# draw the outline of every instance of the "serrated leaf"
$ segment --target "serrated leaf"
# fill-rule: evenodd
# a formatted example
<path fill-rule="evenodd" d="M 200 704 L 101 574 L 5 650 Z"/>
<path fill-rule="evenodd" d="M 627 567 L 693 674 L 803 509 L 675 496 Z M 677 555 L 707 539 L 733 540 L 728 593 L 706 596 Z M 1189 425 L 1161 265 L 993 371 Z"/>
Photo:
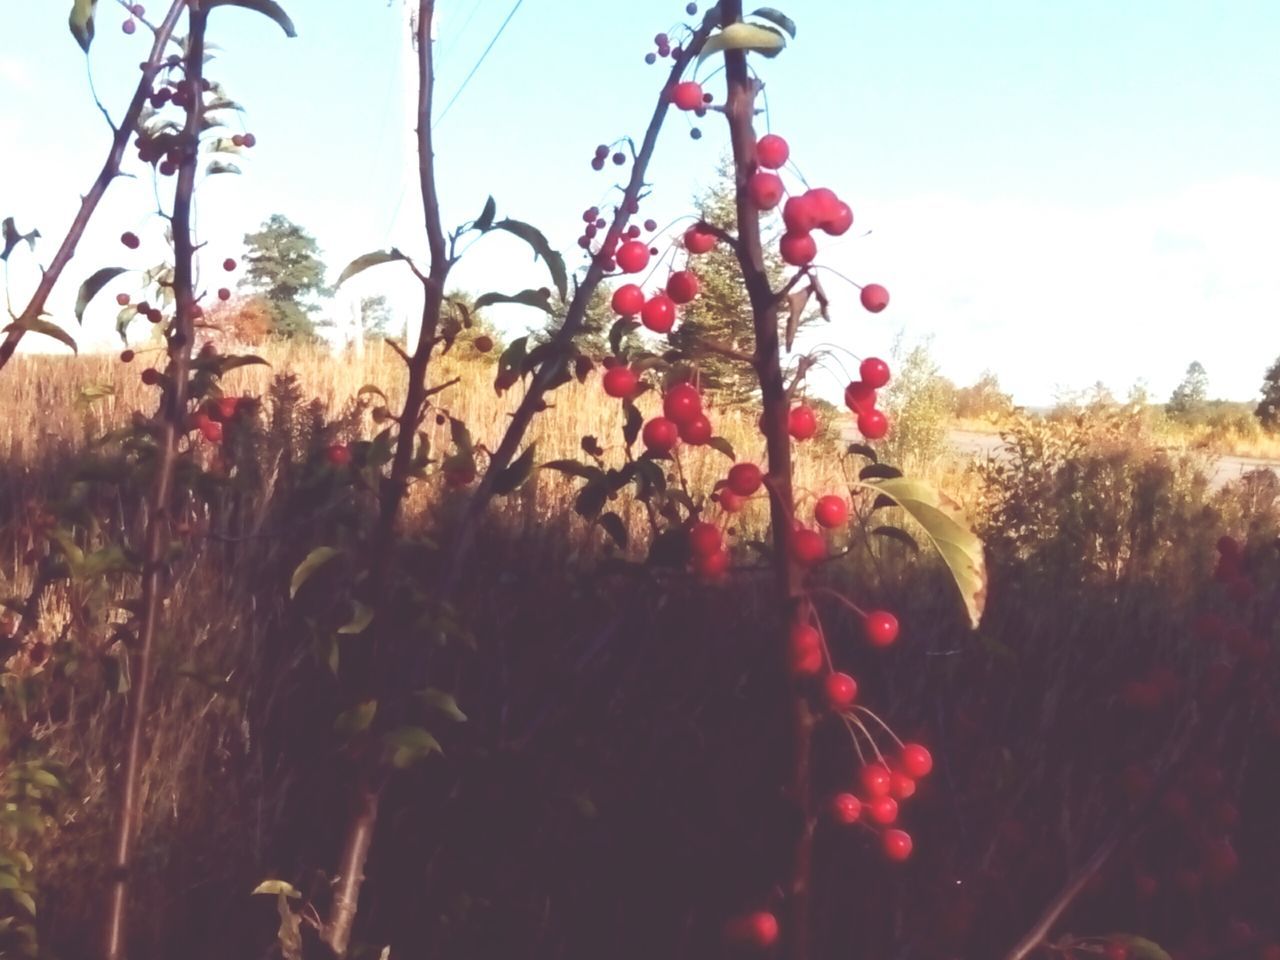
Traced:
<path fill-rule="evenodd" d="M 297 889 L 287 882 L 275 879 L 269 879 L 263 881 L 254 888 L 251 895 L 265 894 L 270 895 L 283 895 L 292 899 L 300 898 L 301 894 Z"/>
<path fill-rule="evenodd" d="M 625 550 L 628 546 L 629 540 L 629 535 L 626 525 L 620 516 L 612 511 L 600 516 L 597 521 L 614 542 L 621 548 Z"/>
<path fill-rule="evenodd" d="M 429 688 L 416 692 L 415 696 L 429 708 L 457 723 L 467 722 L 468 718 L 464 712 L 460 709 L 453 694 L 434 688 Z"/>
<path fill-rule="evenodd" d="M 859 474 L 859 478 L 863 480 L 882 479 L 894 479 L 901 478 L 903 475 L 900 469 L 885 464 L 877 463 L 872 463 L 863 468 Z"/>
<path fill-rule="evenodd" d="M 74 312 L 77 323 L 83 324 L 83 314 L 89 303 L 111 280 L 126 272 L 126 268 L 116 267 L 106 267 L 98 270 L 82 283 L 77 296 Z"/>
<path fill-rule="evenodd" d="M 750 15 L 770 22 L 786 32 L 793 40 L 796 36 L 796 26 L 793 20 L 775 8 L 766 7 L 755 10 Z"/>
<path fill-rule="evenodd" d="M 482 232 L 490 229 L 493 225 L 494 218 L 496 214 L 496 202 L 491 194 L 487 200 L 481 214 L 473 224 L 473 228 Z"/>
<path fill-rule="evenodd" d="M 233 6 L 240 7 L 258 12 L 268 17 L 278 24 L 287 36 L 295 39 L 297 35 L 294 24 L 281 6 L 273 0 L 208 0 L 207 6 L 210 10 L 219 6 Z"/>
<path fill-rule="evenodd" d="M 847 449 L 847 453 L 859 455 L 869 460 L 873 463 L 878 463 L 879 459 L 878 455 L 874 449 L 868 445 L 863 443 L 851 443 Z"/>
<path fill-rule="evenodd" d="M 535 251 L 535 258 L 541 258 L 546 264 L 561 299 L 566 298 L 568 286 L 567 273 L 563 257 L 553 249 L 541 231 L 529 224 L 508 218 L 493 225 L 491 229 L 509 232 L 523 240 Z"/>
<path fill-rule="evenodd" d="M 884 525 L 875 528 L 871 531 L 872 535 L 879 536 L 894 540 L 908 547 L 914 552 L 918 554 L 920 550 L 919 544 L 908 532 L 896 527 Z"/>
<path fill-rule="evenodd" d="M 774 56 L 786 46 L 786 40 L 782 34 L 772 29 L 757 25 L 740 22 L 728 25 L 709 38 L 704 45 L 698 60 L 699 64 L 709 56 L 728 50 L 742 50 L 761 53 L 767 56 Z"/>
<path fill-rule="evenodd" d="M 334 733 L 345 739 L 349 739 L 367 730 L 372 723 L 377 711 L 377 700 L 368 700 L 358 704 L 339 714 L 334 723 Z"/>
<path fill-rule="evenodd" d="M 291 578 L 290 591 L 290 599 L 294 599 L 297 593 L 309 578 L 320 568 L 342 554 L 342 550 L 327 546 L 323 546 L 313 549 L 295 570 Z"/>
<path fill-rule="evenodd" d="M 731 460 L 736 462 L 736 454 L 734 448 L 727 438 L 719 436 L 713 436 L 707 441 L 706 445 L 720 452 Z"/>
<path fill-rule="evenodd" d="M 395 261 L 408 261 L 407 257 L 396 248 L 392 248 L 387 251 L 376 251 L 359 256 L 350 262 L 343 270 L 334 286 L 335 290 L 352 277 L 372 267 Z"/>
<path fill-rule="evenodd" d="M 352 618 L 336 631 L 341 635 L 358 635 L 364 632 L 374 618 L 374 610 L 358 601 L 353 601 L 354 607 Z"/>
<path fill-rule="evenodd" d="M 383 739 L 384 749 L 388 759 L 397 769 L 405 769 L 417 761 L 434 753 L 443 754 L 443 750 L 437 739 L 428 731 L 420 727 L 407 726 L 388 732 Z"/>
<path fill-rule="evenodd" d="M 16 330 L 42 334 L 58 340 L 71 348 L 78 355 L 78 348 L 74 339 L 60 327 L 42 318 L 38 318 L 26 320 L 19 318 L 0 331 L 6 333 Z"/>
<path fill-rule="evenodd" d="M 909 515 L 925 532 L 938 550 L 957 584 L 972 626 L 977 629 L 985 607 L 988 580 L 982 542 L 973 531 L 970 522 L 957 502 L 923 481 L 901 478 L 858 481 L 855 485 L 889 497 Z"/>
<path fill-rule="evenodd" d="M 544 295 L 540 290 L 527 289 L 514 294 L 505 294 L 498 292 L 490 292 L 483 294 L 475 300 L 475 309 L 482 309 L 488 306 L 505 303 L 523 305 L 542 310 L 549 314 L 553 313 L 550 298 Z"/>
<path fill-rule="evenodd" d="M 80 47 L 87 54 L 95 34 L 94 17 L 97 0 L 74 0 L 69 17 L 69 28 Z"/>
<path fill-rule="evenodd" d="M 493 485 L 493 493 L 500 496 L 512 493 L 527 480 L 532 471 L 536 443 L 533 443 L 497 477 Z"/>

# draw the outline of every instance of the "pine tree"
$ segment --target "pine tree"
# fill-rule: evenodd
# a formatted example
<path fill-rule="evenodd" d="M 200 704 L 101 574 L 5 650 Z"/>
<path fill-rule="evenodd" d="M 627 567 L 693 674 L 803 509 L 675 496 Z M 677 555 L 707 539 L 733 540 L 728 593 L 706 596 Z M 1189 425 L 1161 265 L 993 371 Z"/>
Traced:
<path fill-rule="evenodd" d="M 1193 361 L 1188 367 L 1183 380 L 1173 392 L 1167 405 L 1167 410 L 1170 416 L 1176 419 L 1192 422 L 1205 412 L 1208 395 L 1208 379 L 1206 369 L 1197 361 Z"/>
<path fill-rule="evenodd" d="M 273 214 L 256 232 L 244 235 L 246 251 L 243 258 L 247 268 L 240 287 L 259 294 L 270 304 L 273 313 L 271 335 L 281 338 L 314 339 L 317 324 L 313 316 L 317 308 L 310 298 L 329 295 L 324 282 L 326 269 L 316 240 L 301 227 L 281 214 Z"/>

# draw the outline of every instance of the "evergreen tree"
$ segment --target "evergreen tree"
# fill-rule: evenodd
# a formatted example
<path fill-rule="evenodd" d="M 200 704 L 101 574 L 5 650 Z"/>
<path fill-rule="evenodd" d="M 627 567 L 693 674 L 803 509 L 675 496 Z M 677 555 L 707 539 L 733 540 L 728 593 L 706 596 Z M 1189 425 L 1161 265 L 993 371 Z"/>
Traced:
<path fill-rule="evenodd" d="M 247 268 L 239 286 L 259 294 L 270 304 L 272 312 L 271 335 L 282 338 L 314 339 L 317 324 L 313 317 L 317 307 L 309 298 L 329 295 L 324 282 L 326 269 L 316 240 L 301 227 L 281 214 L 273 214 L 256 232 L 244 235 L 246 251 L 243 258 Z"/>
<path fill-rule="evenodd" d="M 1265 428 L 1272 430 L 1280 429 L 1280 358 L 1276 359 L 1265 375 L 1261 390 L 1262 394 L 1262 399 L 1256 408 L 1255 415 Z"/>
<path fill-rule="evenodd" d="M 1204 413 L 1208 397 L 1208 379 L 1206 369 L 1197 361 L 1193 361 L 1188 367 L 1183 380 L 1173 392 L 1167 405 L 1167 410 L 1170 417 L 1185 421 L 1195 420 Z"/>

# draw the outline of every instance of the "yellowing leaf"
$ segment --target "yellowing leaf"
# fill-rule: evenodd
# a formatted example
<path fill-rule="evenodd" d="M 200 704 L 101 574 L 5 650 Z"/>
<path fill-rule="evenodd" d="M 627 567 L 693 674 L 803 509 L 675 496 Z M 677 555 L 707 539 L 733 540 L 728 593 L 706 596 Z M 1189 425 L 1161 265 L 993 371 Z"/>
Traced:
<path fill-rule="evenodd" d="M 728 50 L 744 50 L 758 52 L 768 56 L 774 56 L 785 47 L 786 39 L 780 32 L 761 26 L 739 22 L 729 25 L 710 37 L 704 45 L 699 57 L 699 62 L 716 53 Z"/>
<path fill-rule="evenodd" d="M 290 898 L 300 898 L 300 892 L 290 884 L 284 881 L 276 879 L 263 880 L 252 892 L 252 895 L 267 894 L 272 895 L 281 894 Z"/>
<path fill-rule="evenodd" d="M 313 549 L 294 571 L 291 581 L 290 592 L 290 599 L 295 598 L 297 593 L 309 578 L 321 567 L 340 555 L 342 551 L 333 547 L 324 546 Z"/>

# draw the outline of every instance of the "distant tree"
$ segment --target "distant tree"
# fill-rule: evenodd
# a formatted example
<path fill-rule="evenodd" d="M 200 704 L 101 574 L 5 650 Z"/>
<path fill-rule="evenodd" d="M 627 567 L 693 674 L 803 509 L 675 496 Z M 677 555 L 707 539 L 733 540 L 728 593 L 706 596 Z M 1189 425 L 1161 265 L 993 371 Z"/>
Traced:
<path fill-rule="evenodd" d="M 896 466 L 915 471 L 924 467 L 944 451 L 950 418 L 954 415 L 951 403 L 953 395 L 932 354 L 928 339 L 908 349 L 900 334 L 892 350 L 894 372 L 892 380 L 884 392 L 882 405 L 890 419 L 890 434 L 880 446 L 882 458 Z"/>
<path fill-rule="evenodd" d="M 258 346 L 267 340 L 271 334 L 274 317 L 273 306 L 262 296 L 238 296 L 228 301 L 215 303 L 206 313 L 204 319 L 211 333 L 208 339 L 224 346 Z"/>
<path fill-rule="evenodd" d="M 1272 430 L 1280 429 L 1280 358 L 1276 359 L 1265 375 L 1261 389 L 1262 399 L 1256 407 L 1255 415 L 1265 429 Z"/>
<path fill-rule="evenodd" d="M 1203 414 L 1208 397 L 1208 379 L 1206 369 L 1197 361 L 1193 361 L 1188 367 L 1183 381 L 1174 389 L 1166 408 L 1171 418 L 1187 421 L 1193 421 Z"/>
<path fill-rule="evenodd" d="M 362 332 L 365 337 L 380 337 L 389 335 L 392 316 L 389 303 L 385 295 L 379 295 L 363 297 L 359 304 L 360 323 Z"/>
<path fill-rule="evenodd" d="M 281 214 L 273 214 L 258 230 L 244 236 L 246 272 L 239 285 L 262 296 L 272 306 L 272 336 L 289 339 L 314 339 L 317 323 L 314 318 L 317 307 L 311 298 L 330 294 L 324 283 L 326 269 L 316 240 L 301 227 Z"/>
<path fill-rule="evenodd" d="M 969 386 L 954 389 L 954 408 L 957 417 L 971 419 L 1003 414 L 1012 410 L 1012 400 L 1010 395 L 1002 391 L 996 373 L 986 369 L 975 383 Z"/>

